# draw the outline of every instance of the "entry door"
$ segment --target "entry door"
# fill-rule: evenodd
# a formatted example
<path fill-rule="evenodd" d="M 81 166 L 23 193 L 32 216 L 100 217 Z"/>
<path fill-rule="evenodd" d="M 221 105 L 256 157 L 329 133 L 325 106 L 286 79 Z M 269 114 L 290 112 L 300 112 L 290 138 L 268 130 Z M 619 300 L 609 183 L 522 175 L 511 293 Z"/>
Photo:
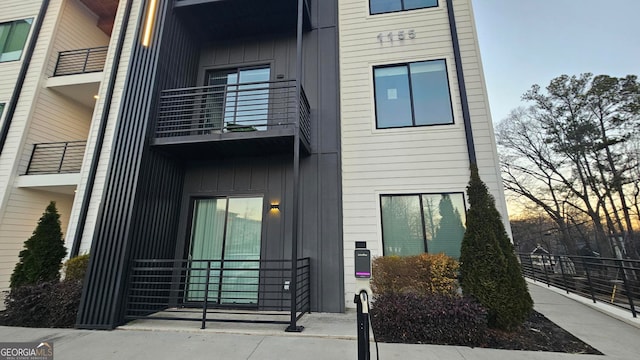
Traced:
<path fill-rule="evenodd" d="M 204 300 L 207 262 L 200 260 L 211 260 L 211 269 L 209 275 L 209 283 L 208 302 L 221 304 L 258 305 L 259 268 L 263 206 L 263 197 L 224 198 L 198 199 L 194 201 L 194 207 L 191 234 L 190 258 L 193 262 L 187 283 L 186 301 L 191 302 Z"/>
<path fill-rule="evenodd" d="M 261 68 L 249 68 L 218 70 L 210 72 L 208 76 L 208 85 L 212 87 L 214 94 L 209 107 L 215 128 L 223 128 L 229 131 L 245 131 L 266 130 L 268 111 L 270 70 L 269 66 Z"/>

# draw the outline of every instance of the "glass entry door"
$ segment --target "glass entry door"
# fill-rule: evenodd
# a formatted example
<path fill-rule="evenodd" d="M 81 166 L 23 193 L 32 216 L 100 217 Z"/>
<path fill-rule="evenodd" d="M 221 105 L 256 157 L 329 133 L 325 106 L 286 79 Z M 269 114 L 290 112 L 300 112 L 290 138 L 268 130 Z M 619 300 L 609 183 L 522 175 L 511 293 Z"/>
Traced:
<path fill-rule="evenodd" d="M 268 116 L 269 92 L 270 68 L 265 68 L 231 69 L 212 71 L 208 73 L 208 84 L 212 89 L 213 94 L 209 100 L 209 116 L 215 128 L 231 131 L 248 131 L 265 130 Z"/>
<path fill-rule="evenodd" d="M 207 260 L 212 262 L 209 277 L 208 302 L 221 304 L 258 305 L 259 268 L 263 206 L 263 197 L 232 198 L 198 199 L 194 201 L 194 207 L 191 231 L 190 258 L 193 262 L 187 281 L 186 302 L 204 301 L 205 293 Z"/>

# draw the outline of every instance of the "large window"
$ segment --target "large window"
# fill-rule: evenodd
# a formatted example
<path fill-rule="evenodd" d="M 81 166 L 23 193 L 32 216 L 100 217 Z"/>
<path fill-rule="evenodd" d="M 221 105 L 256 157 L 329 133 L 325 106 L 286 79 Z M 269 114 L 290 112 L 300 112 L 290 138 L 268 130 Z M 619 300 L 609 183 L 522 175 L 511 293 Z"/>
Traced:
<path fill-rule="evenodd" d="M 208 72 L 208 84 L 211 90 L 208 101 L 208 120 L 212 122 L 215 129 L 223 128 L 229 131 L 241 131 L 266 130 L 269 105 L 269 89 L 270 67 L 227 69 Z"/>
<path fill-rule="evenodd" d="M 460 248 L 465 229 L 466 218 L 465 213 L 464 198 L 462 193 L 441 194 L 381 195 L 382 226 L 384 255 L 415 255 L 426 252 L 431 253 L 442 253 L 456 258 L 460 257 Z"/>
<path fill-rule="evenodd" d="M 374 72 L 375 100 L 377 129 L 445 124 L 453 124 L 453 117 L 448 78 L 445 60 L 433 60 L 421 62 L 375 67 Z"/>
<path fill-rule="evenodd" d="M 409 10 L 432 7 L 438 6 L 438 0 L 370 0 L 370 11 L 371 15 L 376 14 L 401 11 Z"/>
<path fill-rule="evenodd" d="M 24 19 L 0 24 L 0 62 L 19 60 L 22 54 L 29 32 L 33 19 Z"/>

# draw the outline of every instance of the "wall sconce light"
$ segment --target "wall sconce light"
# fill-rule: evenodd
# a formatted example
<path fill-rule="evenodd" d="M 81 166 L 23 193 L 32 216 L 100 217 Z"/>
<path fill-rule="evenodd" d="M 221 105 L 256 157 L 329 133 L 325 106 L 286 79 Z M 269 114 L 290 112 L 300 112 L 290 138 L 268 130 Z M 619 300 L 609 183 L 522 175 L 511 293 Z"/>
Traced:
<path fill-rule="evenodd" d="M 149 47 L 151 42 L 152 31 L 154 24 L 155 19 L 157 10 L 157 0 L 150 0 L 145 23 L 143 36 L 142 41 L 142 45 L 145 47 Z"/>
<path fill-rule="evenodd" d="M 276 202 L 274 202 L 270 204 L 270 210 L 273 211 L 280 211 L 280 204 Z"/>

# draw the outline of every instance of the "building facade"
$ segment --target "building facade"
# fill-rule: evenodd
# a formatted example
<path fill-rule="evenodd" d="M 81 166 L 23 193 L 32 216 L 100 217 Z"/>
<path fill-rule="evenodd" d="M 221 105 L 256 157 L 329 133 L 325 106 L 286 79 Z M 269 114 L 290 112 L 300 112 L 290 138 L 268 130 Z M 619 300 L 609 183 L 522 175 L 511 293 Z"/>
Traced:
<path fill-rule="evenodd" d="M 356 241 L 366 241 L 374 255 L 444 252 L 456 257 L 464 227 L 465 191 L 470 165 L 475 162 L 507 219 L 470 0 L 289 0 L 262 2 L 250 0 L 25 0 L 0 3 L 0 288 L 5 289 L 21 248 L 49 201 L 57 201 L 69 255 L 92 254 L 77 323 L 82 328 L 110 329 L 132 319 L 165 310 L 202 306 L 290 311 L 293 318 L 306 311 L 339 312 L 353 305 L 353 249 Z"/>

